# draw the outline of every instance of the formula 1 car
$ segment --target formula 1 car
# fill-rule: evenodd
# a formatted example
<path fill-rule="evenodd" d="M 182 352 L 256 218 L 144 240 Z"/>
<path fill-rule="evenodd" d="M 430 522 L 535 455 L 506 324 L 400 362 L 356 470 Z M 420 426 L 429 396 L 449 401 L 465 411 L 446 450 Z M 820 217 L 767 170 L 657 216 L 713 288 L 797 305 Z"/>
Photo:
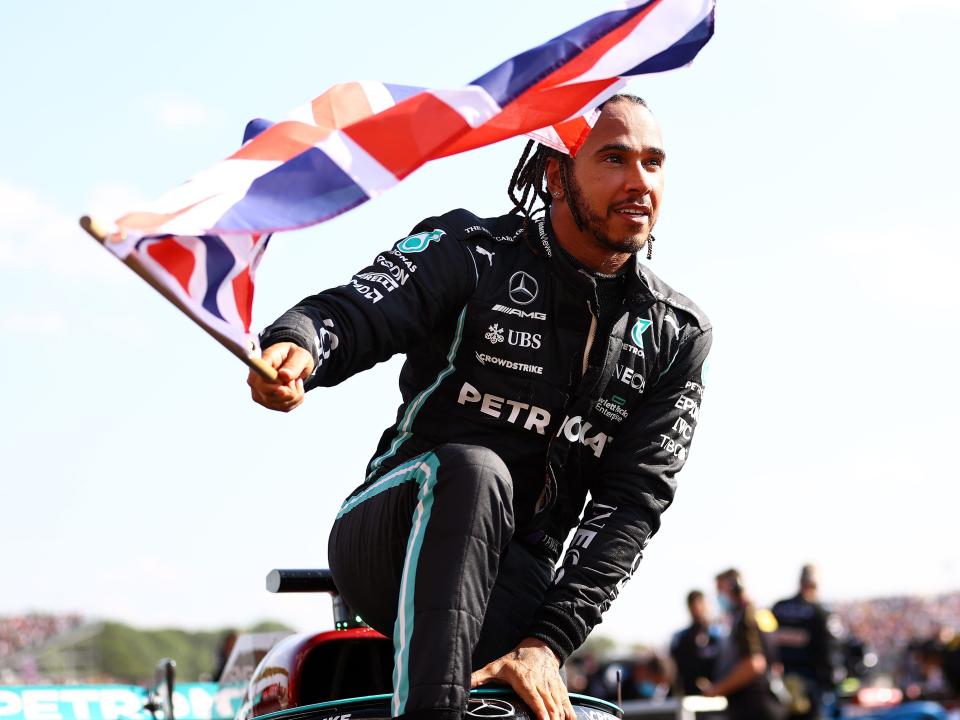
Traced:
<path fill-rule="evenodd" d="M 266 578 L 269 592 L 326 592 L 333 597 L 334 629 L 324 632 L 289 635 L 278 642 L 261 658 L 248 682 L 235 720 L 389 720 L 394 649 L 391 641 L 367 626 L 342 602 L 329 570 L 272 570 Z M 514 718 L 518 720 L 535 720 L 534 714 L 509 688 L 480 688 L 472 691 L 465 714 L 472 718 Z M 571 702 L 579 720 L 622 720 L 623 712 L 611 702 L 571 693 Z M 220 687 L 229 692 L 231 677 L 224 677 Z M 227 675 L 232 674 L 228 664 Z"/>

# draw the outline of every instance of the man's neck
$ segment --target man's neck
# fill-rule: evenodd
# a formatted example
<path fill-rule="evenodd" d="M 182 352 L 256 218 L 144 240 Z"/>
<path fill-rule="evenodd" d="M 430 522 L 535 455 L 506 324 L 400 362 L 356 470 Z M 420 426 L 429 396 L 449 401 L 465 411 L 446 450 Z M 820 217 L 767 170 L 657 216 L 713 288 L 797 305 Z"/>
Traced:
<path fill-rule="evenodd" d="M 551 207 L 550 220 L 556 240 L 563 249 L 585 267 L 599 273 L 613 275 L 618 273 L 630 260 L 632 253 L 618 252 L 603 248 L 588 234 L 579 229 L 568 212 L 556 212 Z"/>

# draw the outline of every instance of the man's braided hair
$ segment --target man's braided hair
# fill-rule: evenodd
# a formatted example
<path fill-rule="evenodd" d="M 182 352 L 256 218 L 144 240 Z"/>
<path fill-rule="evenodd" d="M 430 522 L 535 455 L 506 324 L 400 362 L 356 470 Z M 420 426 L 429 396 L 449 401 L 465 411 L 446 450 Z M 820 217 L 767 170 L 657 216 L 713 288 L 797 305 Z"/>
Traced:
<path fill-rule="evenodd" d="M 530 139 L 526 144 L 512 175 L 508 189 L 508 196 L 513 204 L 511 214 L 521 214 L 524 219 L 524 234 L 539 215 L 545 214 L 550 207 L 553 199 L 546 186 L 546 168 L 549 159 L 554 158 L 559 161 L 560 180 L 565 198 L 571 198 L 570 175 L 572 171 L 572 158 L 567 154 Z M 606 105 L 617 102 L 630 102 L 644 107 L 648 107 L 646 102 L 640 97 L 629 93 L 619 93 L 610 97 L 596 108 L 601 112 Z M 568 203 L 574 222 L 581 231 L 585 230 L 586 224 L 576 203 Z M 652 258 L 653 235 L 649 235 L 647 257 Z M 539 199 L 540 207 L 536 206 Z"/>

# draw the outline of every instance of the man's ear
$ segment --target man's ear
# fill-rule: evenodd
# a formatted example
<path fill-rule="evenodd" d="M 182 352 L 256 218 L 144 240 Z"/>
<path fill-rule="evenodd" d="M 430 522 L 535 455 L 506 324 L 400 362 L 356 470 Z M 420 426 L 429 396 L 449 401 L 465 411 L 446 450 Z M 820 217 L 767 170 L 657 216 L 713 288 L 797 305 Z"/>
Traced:
<path fill-rule="evenodd" d="M 560 164 L 561 160 L 556 157 L 549 157 L 546 161 L 545 174 L 547 189 L 550 194 L 555 197 L 559 192 L 561 197 L 563 196 L 563 188 L 561 179 Z"/>

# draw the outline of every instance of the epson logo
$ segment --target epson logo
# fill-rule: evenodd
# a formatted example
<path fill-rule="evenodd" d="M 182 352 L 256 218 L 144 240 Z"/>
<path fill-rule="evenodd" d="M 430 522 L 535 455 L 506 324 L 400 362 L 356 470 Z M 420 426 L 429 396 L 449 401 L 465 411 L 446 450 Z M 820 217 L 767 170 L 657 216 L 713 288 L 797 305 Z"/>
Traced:
<path fill-rule="evenodd" d="M 532 319 L 545 321 L 547 319 L 547 315 L 542 312 L 529 312 L 520 310 L 520 309 L 499 304 L 491 308 L 495 311 L 526 319 Z"/>

